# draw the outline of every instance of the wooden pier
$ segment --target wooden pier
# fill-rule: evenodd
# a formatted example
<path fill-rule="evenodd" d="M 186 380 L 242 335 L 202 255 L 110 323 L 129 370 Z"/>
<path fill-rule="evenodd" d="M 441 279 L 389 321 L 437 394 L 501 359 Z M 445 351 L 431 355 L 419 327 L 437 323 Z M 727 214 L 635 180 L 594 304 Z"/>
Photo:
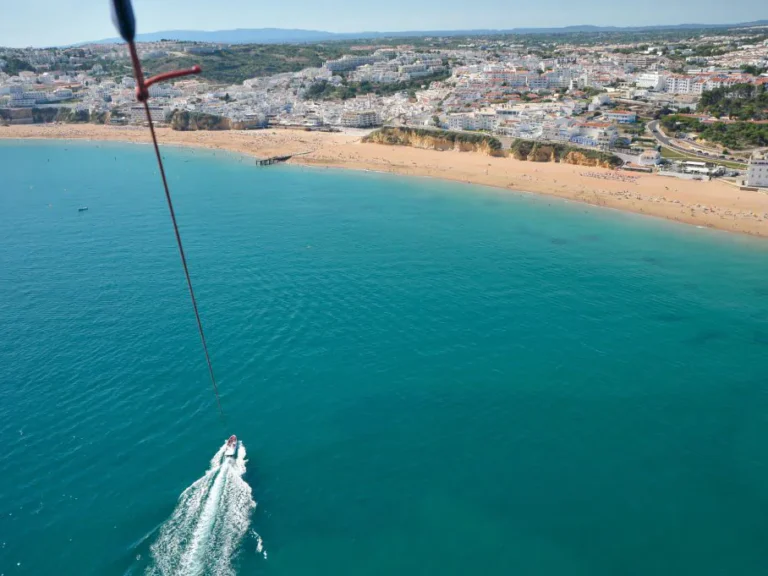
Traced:
<path fill-rule="evenodd" d="M 278 163 L 285 162 L 295 157 L 311 154 L 314 150 L 306 150 L 308 151 L 299 152 L 289 155 L 275 156 L 260 160 L 256 160 L 256 165 L 261 166 L 266 166 Z"/>
<path fill-rule="evenodd" d="M 259 160 L 255 161 L 258 166 L 266 166 L 278 163 L 285 162 L 291 158 L 292 158 L 292 155 L 286 155 L 282 156 L 275 156 L 264 159 Z"/>

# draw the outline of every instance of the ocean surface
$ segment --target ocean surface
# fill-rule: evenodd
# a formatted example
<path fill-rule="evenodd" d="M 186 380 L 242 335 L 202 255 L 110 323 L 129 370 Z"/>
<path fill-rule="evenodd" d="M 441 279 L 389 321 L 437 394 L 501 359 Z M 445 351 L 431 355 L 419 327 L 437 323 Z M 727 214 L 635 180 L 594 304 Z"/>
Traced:
<path fill-rule="evenodd" d="M 547 198 L 438 181 L 291 166 L 255 167 L 252 160 L 220 152 L 166 148 L 167 169 L 226 415 L 218 416 L 152 151 L 148 146 L 41 142 L 0 142 L 0 575 L 148 574 L 373 575 L 755 575 L 768 571 L 768 242 Z M 244 441 L 237 460 L 221 460 L 222 443 L 233 432 Z"/>

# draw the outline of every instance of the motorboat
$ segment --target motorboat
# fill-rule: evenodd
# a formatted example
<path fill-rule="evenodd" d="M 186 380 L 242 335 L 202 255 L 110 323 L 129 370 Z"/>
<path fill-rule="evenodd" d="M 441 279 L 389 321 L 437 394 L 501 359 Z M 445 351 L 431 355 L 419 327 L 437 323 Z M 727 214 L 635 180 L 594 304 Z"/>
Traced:
<path fill-rule="evenodd" d="M 226 457 L 236 457 L 239 444 L 237 437 L 233 435 L 228 438 L 225 448 L 224 455 Z"/>

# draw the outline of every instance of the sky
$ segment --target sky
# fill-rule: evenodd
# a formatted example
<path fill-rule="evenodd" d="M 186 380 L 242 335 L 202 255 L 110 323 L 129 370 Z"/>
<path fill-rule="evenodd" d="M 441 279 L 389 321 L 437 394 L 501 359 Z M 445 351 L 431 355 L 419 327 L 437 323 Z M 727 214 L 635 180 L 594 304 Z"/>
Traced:
<path fill-rule="evenodd" d="M 138 33 L 166 30 L 218 30 L 238 28 L 295 28 L 336 32 L 476 29 L 484 28 L 553 27 L 585 24 L 627 26 L 691 23 L 734 23 L 768 19 L 768 2 L 764 0 L 738 0 L 734 2 L 719 0 L 645 0 L 641 2 L 622 0 L 531 0 L 519 2 L 507 0 L 423 0 L 389 0 L 385 2 L 362 2 L 356 0 L 174 0 L 134 0 Z M 0 0 L 0 46 L 20 47 L 65 45 L 117 36 L 110 18 L 109 0 Z"/>

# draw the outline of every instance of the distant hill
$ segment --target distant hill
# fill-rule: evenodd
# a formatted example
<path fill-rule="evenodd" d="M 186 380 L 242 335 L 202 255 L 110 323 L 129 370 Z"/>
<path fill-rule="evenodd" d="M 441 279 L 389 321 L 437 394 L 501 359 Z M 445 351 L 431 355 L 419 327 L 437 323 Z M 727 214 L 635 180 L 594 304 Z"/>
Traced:
<path fill-rule="evenodd" d="M 530 28 L 422 31 L 380 32 L 339 33 L 311 30 L 269 28 L 224 30 L 216 31 L 170 30 L 141 34 L 137 34 L 137 40 L 146 42 L 157 41 L 164 39 L 173 40 L 234 44 L 257 43 L 263 44 L 286 43 L 302 43 L 340 40 L 438 36 L 488 36 L 510 34 L 538 34 L 592 32 L 629 32 L 692 29 L 723 29 L 748 26 L 768 26 L 768 19 L 744 23 L 728 24 L 688 24 L 629 27 L 579 25 L 555 28 Z M 121 38 L 110 38 L 91 43 L 115 43 L 122 42 Z"/>
<path fill-rule="evenodd" d="M 354 34 L 347 35 L 321 31 L 293 29 L 265 28 L 257 29 L 239 29 L 215 31 L 175 30 L 170 30 L 141 34 L 137 34 L 137 41 L 144 42 L 151 42 L 165 39 L 170 40 L 221 43 L 235 44 L 256 43 L 268 44 L 275 43 L 299 43 L 362 37 L 362 36 Z M 101 41 L 88 43 L 120 43 L 123 39 L 117 38 L 110 38 Z"/>

